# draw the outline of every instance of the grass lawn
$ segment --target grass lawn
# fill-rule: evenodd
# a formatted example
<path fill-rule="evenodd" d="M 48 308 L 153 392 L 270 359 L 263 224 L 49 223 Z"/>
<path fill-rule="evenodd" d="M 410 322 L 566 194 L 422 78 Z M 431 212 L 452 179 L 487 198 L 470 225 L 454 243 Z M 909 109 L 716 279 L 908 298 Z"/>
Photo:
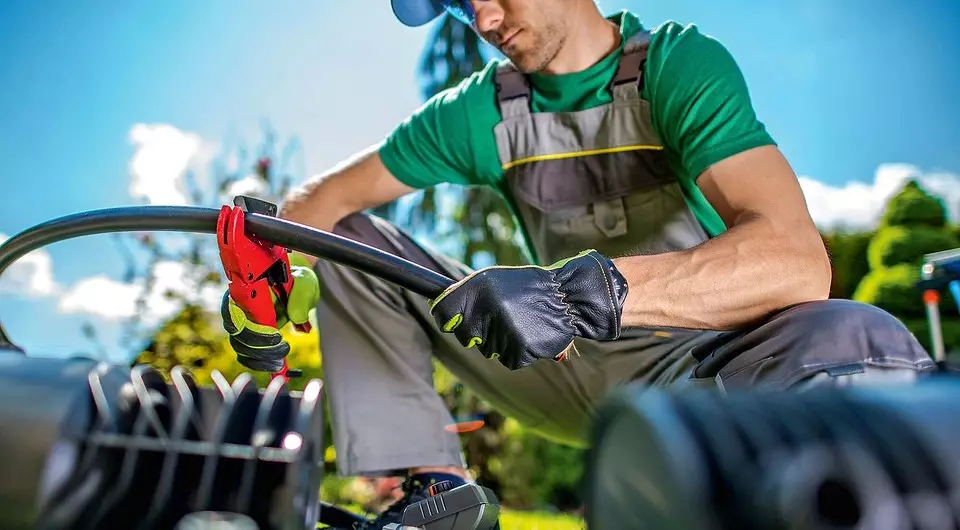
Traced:
<path fill-rule="evenodd" d="M 502 530 L 584 530 L 584 525 L 582 519 L 571 515 L 555 514 L 538 512 L 514 511 L 505 509 L 501 511 L 500 524 Z"/>

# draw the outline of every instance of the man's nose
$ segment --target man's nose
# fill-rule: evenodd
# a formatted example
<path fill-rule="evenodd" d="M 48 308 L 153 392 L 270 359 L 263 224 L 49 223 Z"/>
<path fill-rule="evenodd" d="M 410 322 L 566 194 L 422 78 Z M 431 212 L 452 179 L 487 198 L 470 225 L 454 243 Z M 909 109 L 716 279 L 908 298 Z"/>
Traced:
<path fill-rule="evenodd" d="M 471 4 L 475 14 L 477 29 L 482 35 L 487 32 L 496 30 L 503 23 L 504 14 L 503 10 L 498 1 L 494 0 L 472 0 Z"/>

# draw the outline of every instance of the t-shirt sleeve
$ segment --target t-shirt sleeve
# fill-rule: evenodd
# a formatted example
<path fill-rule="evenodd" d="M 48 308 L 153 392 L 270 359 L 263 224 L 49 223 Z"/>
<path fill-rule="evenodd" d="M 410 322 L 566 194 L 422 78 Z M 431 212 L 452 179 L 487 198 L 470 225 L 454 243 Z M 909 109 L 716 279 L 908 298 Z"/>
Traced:
<path fill-rule="evenodd" d="M 755 113 L 744 76 L 732 54 L 717 40 L 700 32 L 695 25 L 682 26 L 672 23 L 660 28 L 654 38 L 662 39 L 658 46 L 652 46 L 647 66 L 648 92 L 654 123 L 661 135 L 665 146 L 677 155 L 687 174 L 695 179 L 713 164 L 746 150 L 776 143 Z"/>
<path fill-rule="evenodd" d="M 399 180 L 412 187 L 421 189 L 445 183 L 466 185 L 477 184 L 475 153 L 471 146 L 470 107 L 484 89 L 479 83 L 480 72 L 465 79 L 457 85 L 436 94 L 393 130 L 385 139 L 378 150 L 385 167 Z"/>

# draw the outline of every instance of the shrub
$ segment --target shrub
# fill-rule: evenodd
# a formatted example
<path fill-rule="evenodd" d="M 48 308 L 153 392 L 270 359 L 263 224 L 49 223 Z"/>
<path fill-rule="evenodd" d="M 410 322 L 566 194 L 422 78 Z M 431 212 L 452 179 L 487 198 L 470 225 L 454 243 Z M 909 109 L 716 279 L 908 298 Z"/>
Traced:
<path fill-rule="evenodd" d="M 916 181 L 909 181 L 888 203 L 879 228 L 868 245 L 867 254 L 870 271 L 861 281 L 853 295 L 855 300 L 875 305 L 902 319 L 924 316 L 924 310 L 921 294 L 915 287 L 920 278 L 920 265 L 924 254 L 960 247 L 960 241 L 946 221 L 946 210 L 940 200 L 922 189 Z"/>
<path fill-rule="evenodd" d="M 890 200 L 881 220 L 881 226 L 913 226 L 920 225 L 941 228 L 947 224 L 946 209 L 941 200 L 923 190 L 917 181 L 911 180 L 905 184 L 904 188 Z"/>
<path fill-rule="evenodd" d="M 869 245 L 867 253 L 870 269 L 877 269 L 904 264 L 920 267 L 924 254 L 955 248 L 960 244 L 960 240 L 950 231 L 928 226 L 887 226 L 878 231 Z"/>

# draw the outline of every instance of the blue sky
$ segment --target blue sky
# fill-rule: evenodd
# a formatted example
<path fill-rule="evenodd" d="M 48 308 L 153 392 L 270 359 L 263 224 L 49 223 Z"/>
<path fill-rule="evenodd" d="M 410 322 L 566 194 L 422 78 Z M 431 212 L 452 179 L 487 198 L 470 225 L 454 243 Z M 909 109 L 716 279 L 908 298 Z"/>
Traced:
<path fill-rule="evenodd" d="M 377 140 L 421 103 L 416 68 L 431 27 L 410 30 L 394 22 L 387 2 L 248 1 L 82 2 L 0 2 L 0 153 L 4 199 L 0 214 L 0 233 L 9 235 L 50 218 L 85 210 L 137 203 L 130 193 L 131 131 L 136 124 L 168 125 L 227 146 L 238 137 L 255 144 L 264 118 L 283 136 L 297 137 L 305 174 L 318 172 Z M 953 27 L 960 14 L 956 0 L 927 0 L 914 4 L 891 0 L 783 0 L 776 2 L 687 0 L 602 2 L 604 11 L 631 8 L 651 27 L 666 20 L 694 23 L 729 46 L 745 73 L 758 112 L 805 183 L 812 209 L 819 220 L 862 217 L 875 211 L 885 189 L 907 174 L 920 173 L 935 186 L 960 185 L 960 67 L 960 34 Z M 5 282 L 0 293 L 0 317 L 14 339 L 37 355 L 63 355 L 87 347 L 79 333 L 80 322 L 88 318 L 97 325 L 115 357 L 123 354 L 112 342 L 118 328 L 115 318 L 58 311 L 58 305 L 77 283 L 100 274 L 119 281 L 123 265 L 108 236 L 92 236 L 45 247 L 58 291 L 42 295 Z M 43 272 L 42 257 L 19 265 L 17 278 L 26 281 Z"/>

